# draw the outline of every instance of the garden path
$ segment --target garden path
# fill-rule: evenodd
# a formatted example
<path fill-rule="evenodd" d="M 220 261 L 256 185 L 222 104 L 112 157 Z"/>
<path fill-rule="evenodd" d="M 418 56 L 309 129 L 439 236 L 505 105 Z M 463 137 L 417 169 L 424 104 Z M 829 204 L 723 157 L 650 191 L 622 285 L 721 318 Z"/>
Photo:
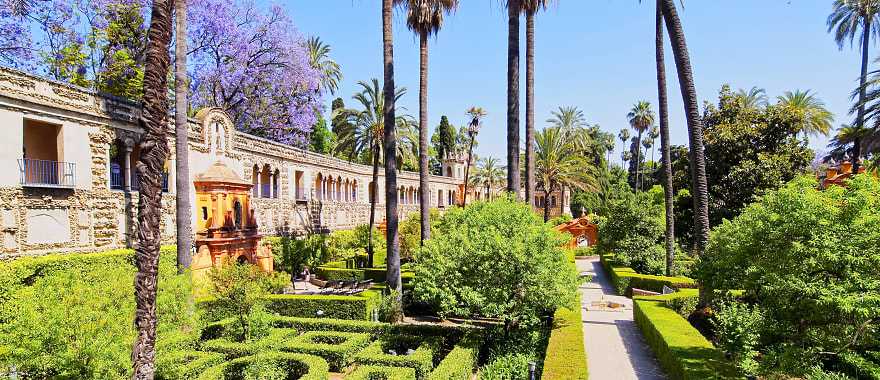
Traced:
<path fill-rule="evenodd" d="M 593 281 L 580 286 L 581 298 L 581 310 L 584 335 L 584 343 L 587 356 L 590 379 L 616 379 L 661 380 L 665 378 L 650 348 L 646 344 L 638 327 L 633 320 L 632 300 L 622 296 L 617 296 L 608 276 L 602 267 L 598 257 L 579 259 L 576 263 L 579 272 L 593 275 Z M 612 309 L 597 306 L 598 302 L 610 301 L 624 305 L 622 308 Z"/>

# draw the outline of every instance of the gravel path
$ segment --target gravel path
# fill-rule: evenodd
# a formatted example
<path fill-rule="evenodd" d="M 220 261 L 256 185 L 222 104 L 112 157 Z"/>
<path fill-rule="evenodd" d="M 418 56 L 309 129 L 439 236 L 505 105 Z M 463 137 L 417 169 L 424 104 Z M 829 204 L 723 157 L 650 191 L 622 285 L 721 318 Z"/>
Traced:
<path fill-rule="evenodd" d="M 625 297 L 616 295 L 613 287 L 598 258 L 577 260 L 577 268 L 582 273 L 593 274 L 593 281 L 582 285 L 580 289 L 582 298 L 582 317 L 584 333 L 584 341 L 588 362 L 590 379 L 632 379 L 647 380 L 666 379 L 657 363 L 652 351 L 645 343 L 639 329 L 633 320 L 632 300 Z M 603 307 L 598 303 L 606 301 L 622 304 L 622 308 L 614 309 Z"/>

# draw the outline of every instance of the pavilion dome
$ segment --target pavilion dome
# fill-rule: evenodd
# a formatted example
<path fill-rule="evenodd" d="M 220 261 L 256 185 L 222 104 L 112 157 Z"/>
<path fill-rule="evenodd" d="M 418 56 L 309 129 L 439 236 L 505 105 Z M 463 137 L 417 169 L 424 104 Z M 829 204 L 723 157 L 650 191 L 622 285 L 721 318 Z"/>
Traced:
<path fill-rule="evenodd" d="M 196 176 L 194 182 L 209 182 L 233 184 L 244 185 L 251 185 L 251 183 L 240 178 L 236 173 L 223 163 L 221 161 L 217 161 L 203 173 Z"/>

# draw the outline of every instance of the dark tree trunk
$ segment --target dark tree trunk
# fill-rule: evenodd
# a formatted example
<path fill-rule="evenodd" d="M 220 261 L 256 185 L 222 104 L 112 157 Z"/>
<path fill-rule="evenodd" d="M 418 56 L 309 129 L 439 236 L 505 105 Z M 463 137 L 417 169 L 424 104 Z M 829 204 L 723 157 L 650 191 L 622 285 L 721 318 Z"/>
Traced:
<path fill-rule="evenodd" d="M 637 140 L 635 146 L 636 150 L 635 163 L 636 164 L 635 179 L 636 190 L 641 192 L 642 188 L 640 180 L 641 176 L 640 176 L 642 168 L 641 163 L 642 156 L 641 155 L 641 142 L 643 133 L 641 129 L 638 130 Z"/>
<path fill-rule="evenodd" d="M 188 120 L 187 116 L 188 106 L 188 78 L 186 69 L 187 61 L 186 53 L 187 49 L 187 7 L 186 0 L 175 0 L 176 30 L 175 67 L 175 117 L 176 197 L 177 263 L 178 273 L 182 273 L 191 266 L 191 258 L 192 236 L 190 177 L 188 161 Z"/>
<path fill-rule="evenodd" d="M 564 194 L 565 190 L 565 186 L 564 184 L 560 186 L 560 215 L 564 214 L 564 202 L 565 198 Z"/>
<path fill-rule="evenodd" d="M 168 106 L 167 81 L 170 64 L 168 48 L 172 34 L 172 0 L 153 0 L 144 76 L 144 92 L 142 112 L 139 123 L 144 132 L 137 169 L 139 176 L 138 235 L 135 260 L 137 271 L 134 281 L 136 308 L 134 322 L 137 332 L 132 351 L 133 379 L 153 379 L 155 370 L 156 308 L 158 265 L 161 240 L 160 222 L 162 169 L 168 156 L 167 127 Z"/>
<path fill-rule="evenodd" d="M 675 241 L 674 230 L 674 199 L 673 174 L 671 161 L 668 118 L 668 104 L 665 65 L 663 20 L 661 4 L 658 0 L 656 14 L 656 42 L 655 40 L 658 92 L 659 116 L 659 124 L 661 148 L 661 153 L 663 164 L 663 185 L 665 198 L 666 222 L 665 246 L 666 250 L 666 276 L 674 276 Z"/>
<path fill-rule="evenodd" d="M 420 80 L 419 103 L 420 108 L 419 129 L 419 168 L 420 174 L 419 178 L 420 216 L 421 237 L 420 244 L 423 245 L 425 240 L 430 239 L 430 209 L 429 202 L 430 198 L 428 178 L 429 173 L 428 150 L 428 137 L 429 133 L 428 126 L 428 96 L 427 92 L 428 84 L 428 36 L 425 32 L 420 34 Z"/>
<path fill-rule="evenodd" d="M 519 65 L 520 52 L 519 43 L 520 25 L 519 18 L 521 10 L 521 0 L 508 0 L 508 61 L 507 116 L 507 191 L 513 193 L 518 200 L 520 187 L 519 136 Z"/>
<path fill-rule="evenodd" d="M 379 146 L 374 144 L 372 149 L 373 163 L 372 181 L 370 197 L 370 215 L 369 219 L 368 242 L 367 248 L 368 258 L 368 262 L 371 267 L 375 266 L 374 259 L 373 234 L 375 223 L 376 206 L 378 187 L 379 158 L 380 152 Z"/>
<path fill-rule="evenodd" d="M 868 65 L 869 44 L 871 35 L 871 27 L 870 18 L 865 17 L 863 27 L 861 59 L 860 85 L 859 90 L 858 105 L 856 124 L 859 129 L 864 127 L 865 106 L 864 102 L 866 94 L 866 85 Z M 855 139 L 852 167 L 852 175 L 855 176 L 858 172 L 860 165 L 859 158 L 860 160 L 860 139 Z"/>
<path fill-rule="evenodd" d="M 548 220 L 549 222 L 550 214 L 550 194 L 551 190 L 548 190 L 546 187 L 544 191 L 545 196 L 544 201 L 544 220 L 545 224 Z"/>
<path fill-rule="evenodd" d="M 470 143 L 469 144 L 468 157 L 466 161 L 465 175 L 461 205 L 461 207 L 466 207 L 466 200 L 468 191 L 469 179 L 469 170 L 472 163 L 472 155 L 473 147 L 475 136 L 471 135 Z"/>
<path fill-rule="evenodd" d="M 695 241 L 694 252 L 698 255 L 702 255 L 709 239 L 708 188 L 706 174 L 706 167 L 703 142 L 702 121 L 700 116 L 692 71 L 686 42 L 681 22 L 676 10 L 674 0 L 661 0 L 666 27 L 669 33 L 677 70 L 687 122 L 689 138 L 694 209 Z"/>
<path fill-rule="evenodd" d="M 528 11 L 526 17 L 526 132 L 526 140 L 525 159 L 526 163 L 525 172 L 526 177 L 525 196 L 526 202 L 530 205 L 534 204 L 535 183 L 534 140 L 535 126 L 534 111 L 534 72 L 535 68 L 534 61 L 535 54 L 534 50 L 535 40 L 535 18 L 536 12 Z"/>
<path fill-rule="evenodd" d="M 382 5 L 383 33 L 384 79 L 384 145 L 386 192 L 387 256 L 387 267 L 386 280 L 390 291 L 396 292 L 397 297 L 396 302 L 400 306 L 402 287 L 401 281 L 398 224 L 397 168 L 396 155 L 395 106 L 395 91 L 393 49 L 393 0 L 383 0 Z M 395 322 L 401 320 L 402 316 L 394 316 Z"/>

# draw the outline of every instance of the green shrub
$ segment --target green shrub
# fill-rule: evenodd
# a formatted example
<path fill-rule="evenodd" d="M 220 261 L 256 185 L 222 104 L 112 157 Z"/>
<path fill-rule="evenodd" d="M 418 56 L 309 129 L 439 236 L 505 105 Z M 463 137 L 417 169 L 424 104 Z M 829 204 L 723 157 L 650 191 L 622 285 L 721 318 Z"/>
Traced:
<path fill-rule="evenodd" d="M 343 268 L 320 266 L 315 268 L 314 272 L 317 277 L 328 281 L 353 280 L 361 281 L 365 280 L 365 274 L 363 269 L 350 269 L 344 268 L 346 262 L 342 262 Z"/>
<path fill-rule="evenodd" d="M 355 333 L 324 331 L 311 331 L 303 334 L 281 345 L 280 349 L 283 351 L 307 354 L 323 357 L 328 363 L 331 370 L 338 372 L 351 363 L 355 353 L 359 351 L 370 343 L 371 338 L 370 334 L 364 333 Z"/>
<path fill-rule="evenodd" d="M 665 228 L 664 209 L 662 201 L 658 203 L 652 195 L 647 192 L 641 192 L 637 194 L 628 193 L 621 199 L 613 200 L 609 202 L 606 218 L 599 225 L 597 250 L 602 253 L 614 253 L 620 266 L 630 267 L 640 273 L 660 275 L 665 267 L 665 251 L 661 243 Z"/>
<path fill-rule="evenodd" d="M 414 212 L 401 222 L 399 226 L 400 256 L 402 261 L 411 261 L 414 259 L 416 252 L 421 246 L 421 217 L 420 212 Z M 435 208 L 430 208 L 429 220 L 432 237 L 440 218 L 440 212 Z"/>
<path fill-rule="evenodd" d="M 417 379 L 425 379 L 433 367 L 433 354 L 439 349 L 437 342 L 429 337 L 420 337 L 401 335 L 394 335 L 390 336 L 384 336 L 369 345 L 355 356 L 354 361 L 359 364 L 398 367 L 407 367 L 415 369 Z M 407 350 L 412 350 L 408 355 Z"/>
<path fill-rule="evenodd" d="M 331 295 L 267 295 L 267 309 L 279 315 L 295 317 L 313 317 L 317 316 L 327 318 L 361 320 L 370 320 L 378 302 L 379 293 L 371 291 L 365 291 L 351 296 Z"/>
<path fill-rule="evenodd" d="M 371 366 L 359 366 L 347 376 L 344 378 L 347 380 L 416 380 L 415 370 L 411 368 L 401 367 Z"/>
<path fill-rule="evenodd" d="M 390 328 L 390 325 L 385 323 L 351 320 L 345 320 L 325 318 L 304 318 L 279 316 L 274 318 L 272 322 L 273 326 L 279 328 L 293 328 L 299 331 L 333 331 L 363 333 L 370 333 L 376 335 L 380 335 Z"/>
<path fill-rule="evenodd" d="M 428 376 L 428 380 L 470 380 L 476 366 L 482 340 L 480 335 L 476 334 L 468 334 L 455 346 Z"/>
<path fill-rule="evenodd" d="M 705 255 L 699 260 L 695 273 L 707 290 L 722 290 L 742 289 L 750 303 L 759 305 L 770 328 L 763 337 L 761 351 L 765 353 L 775 345 L 803 347 L 807 362 L 816 363 L 825 356 L 821 352 L 859 352 L 876 344 L 876 334 L 860 334 L 855 332 L 880 320 L 880 273 L 877 269 L 880 261 L 880 180 L 867 175 L 858 175 L 844 186 L 833 186 L 819 191 L 816 179 L 811 175 L 794 180 L 778 190 L 769 191 L 735 218 L 713 229 Z"/>
<path fill-rule="evenodd" d="M 696 285 L 693 279 L 682 277 L 670 277 L 640 274 L 629 268 L 625 268 L 613 267 L 609 276 L 618 294 L 622 295 L 631 296 L 633 288 L 657 292 L 662 292 L 664 286 L 674 289 L 687 288 L 694 288 Z"/>
<path fill-rule="evenodd" d="M 480 372 L 480 380 L 529 380 L 529 364 L 532 360 L 531 356 L 517 353 L 512 353 L 497 357 L 482 368 Z"/>
<path fill-rule="evenodd" d="M 652 348 L 662 368 L 670 378 L 686 380 L 707 379 L 740 379 L 744 377 L 733 364 L 724 359 L 723 354 L 718 350 L 682 317 L 674 311 L 664 306 L 662 302 L 650 300 L 650 297 L 639 297 L 634 300 L 634 319 L 642 332 L 648 345 Z"/>
<path fill-rule="evenodd" d="M 15 365 L 19 370 L 36 378 L 129 378 L 131 369 L 130 350 L 136 333 L 131 322 L 135 307 L 132 285 L 135 269 L 132 263 L 133 252 L 129 250 L 115 250 L 103 253 L 50 255 L 0 263 L 0 364 L 0 368 Z M 163 247 L 160 251 L 159 280 L 160 287 L 157 295 L 158 335 L 162 336 L 178 328 L 194 328 L 194 316 L 187 304 L 191 289 L 189 274 L 177 275 L 174 263 L 176 254 L 173 247 Z"/>
<path fill-rule="evenodd" d="M 264 239 L 272 244 L 272 253 L 275 263 L 275 268 L 293 275 L 300 273 L 305 265 L 313 268 L 331 259 L 330 251 L 327 247 L 326 236 L 318 234 L 316 235 L 310 235 L 299 239 L 294 237 L 265 237 Z"/>
<path fill-rule="evenodd" d="M 580 300 L 574 309 L 564 308 L 558 309 L 554 315 L 553 322 L 553 327 L 544 357 L 542 380 L 588 380 L 588 374 L 582 322 L 580 310 Z"/>
<path fill-rule="evenodd" d="M 732 300 L 719 300 L 716 304 L 716 309 L 711 322 L 714 329 L 716 346 L 730 356 L 740 369 L 745 373 L 751 375 L 757 374 L 758 364 L 756 360 L 757 350 L 763 324 L 763 314 L 759 308 Z"/>
<path fill-rule="evenodd" d="M 567 239 L 542 221 L 526 204 L 506 197 L 490 202 L 479 202 L 464 208 L 453 208 L 444 215 L 436 235 L 432 237 L 420 251 L 416 261 L 413 294 L 415 299 L 432 305 L 441 316 L 478 316 L 501 318 L 509 328 L 531 325 L 553 312 L 557 307 L 569 304 L 575 297 L 577 286 L 577 272 L 565 257 L 561 246 Z"/>
<path fill-rule="evenodd" d="M 212 367 L 201 373 L 197 380 L 223 380 L 242 379 L 279 380 L 291 378 L 303 380 L 327 380 L 329 376 L 329 368 L 326 362 L 322 358 L 303 354 L 290 353 L 268 352 L 240 358 Z"/>
<path fill-rule="evenodd" d="M 213 293 L 216 297 L 211 304 L 212 308 L 219 309 L 223 315 L 230 315 L 238 319 L 238 323 L 233 325 L 240 328 L 237 339 L 242 342 L 260 335 L 265 329 L 258 329 L 269 325 L 260 323 L 264 312 L 263 306 L 272 284 L 268 275 L 254 265 L 234 263 L 230 261 L 221 266 L 211 268 L 209 275 L 213 289 Z"/>
<path fill-rule="evenodd" d="M 157 380 L 183 380 L 193 378 L 210 367 L 218 364 L 224 361 L 224 354 L 213 352 L 187 351 L 178 351 L 165 354 L 158 354 L 156 361 L 156 371 L 155 376 Z"/>
<path fill-rule="evenodd" d="M 572 216 L 567 214 L 562 214 L 560 215 L 552 218 L 548 220 L 547 224 L 553 227 L 555 227 L 568 222 L 572 220 Z"/>

